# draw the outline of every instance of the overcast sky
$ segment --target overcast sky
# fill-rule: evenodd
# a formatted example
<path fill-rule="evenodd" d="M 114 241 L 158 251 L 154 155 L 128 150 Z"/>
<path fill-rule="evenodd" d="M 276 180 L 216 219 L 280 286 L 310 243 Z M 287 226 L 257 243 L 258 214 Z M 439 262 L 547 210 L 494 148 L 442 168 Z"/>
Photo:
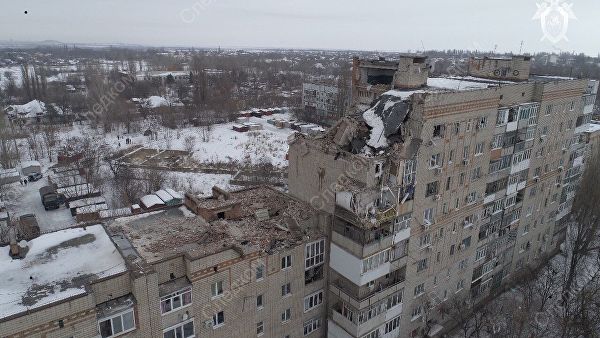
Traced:
<path fill-rule="evenodd" d="M 537 10 L 536 4 L 545 0 L 511 0 L 497 1 L 475 0 L 421 0 L 417 1 L 393 0 L 362 1 L 354 0 L 94 0 L 2 0 L 0 7 L 0 40 L 36 41 L 51 40 L 73 43 L 122 43 L 158 46 L 233 47 L 239 48 L 265 47 L 336 49 L 399 51 L 429 49 L 466 49 L 493 50 L 496 44 L 499 51 L 518 51 L 524 39 L 524 52 L 545 51 L 577 51 L 596 56 L 600 51 L 599 34 L 600 0 L 563 0 L 573 4 L 572 10 L 578 19 L 570 19 L 567 34 L 568 41 L 562 41 L 555 45 L 547 41 L 539 41 L 543 36 L 541 21 L 532 19 Z"/>

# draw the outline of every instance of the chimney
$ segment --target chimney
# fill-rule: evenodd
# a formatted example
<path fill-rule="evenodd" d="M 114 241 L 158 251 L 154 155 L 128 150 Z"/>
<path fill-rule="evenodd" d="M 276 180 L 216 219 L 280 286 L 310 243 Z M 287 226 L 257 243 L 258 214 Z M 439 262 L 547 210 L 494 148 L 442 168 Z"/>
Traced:
<path fill-rule="evenodd" d="M 20 256 L 20 248 L 18 244 L 17 243 L 17 230 L 15 226 L 10 226 L 8 230 L 9 234 L 9 241 L 10 245 L 9 252 L 10 256 L 14 258 Z"/>

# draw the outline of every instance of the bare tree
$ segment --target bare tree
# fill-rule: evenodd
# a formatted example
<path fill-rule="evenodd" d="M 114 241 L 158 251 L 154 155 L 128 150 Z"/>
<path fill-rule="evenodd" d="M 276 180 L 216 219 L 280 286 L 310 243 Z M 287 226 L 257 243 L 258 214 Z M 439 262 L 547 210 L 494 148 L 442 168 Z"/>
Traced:
<path fill-rule="evenodd" d="M 575 283 L 583 262 L 591 253 L 597 253 L 600 248 L 596 240 L 600 224 L 599 219 L 600 211 L 598 207 L 600 204 L 600 186 L 597 179 L 600 175 L 600 148 L 590 158 L 586 164 L 586 168 L 582 177 L 577 194 L 573 202 L 572 215 L 573 222 L 571 222 L 567 228 L 567 236 L 565 245 L 568 253 L 566 280 L 563 287 L 563 298 L 568 298 L 570 291 Z"/>
<path fill-rule="evenodd" d="M 196 139 L 194 136 L 189 135 L 184 138 L 184 147 L 187 152 L 192 153 L 194 150 Z"/>

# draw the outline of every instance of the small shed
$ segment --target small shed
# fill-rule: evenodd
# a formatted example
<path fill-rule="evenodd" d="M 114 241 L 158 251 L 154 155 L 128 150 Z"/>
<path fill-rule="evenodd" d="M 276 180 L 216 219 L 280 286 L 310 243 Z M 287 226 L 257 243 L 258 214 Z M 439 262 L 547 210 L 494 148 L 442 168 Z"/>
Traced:
<path fill-rule="evenodd" d="M 234 125 L 232 129 L 237 132 L 241 132 L 241 133 L 249 131 L 249 127 L 244 125 Z"/>
<path fill-rule="evenodd" d="M 13 168 L 9 169 L 0 169 L 0 186 L 3 185 L 12 183 L 19 182 L 21 178 L 21 176 L 17 170 Z"/>
<path fill-rule="evenodd" d="M 158 210 L 163 209 L 166 205 L 157 195 L 153 194 L 144 196 L 140 199 L 141 204 L 140 202 L 141 207 L 145 210 Z"/>
<path fill-rule="evenodd" d="M 142 210 L 139 204 L 134 204 L 131 206 L 131 210 L 132 214 L 138 214 L 142 212 Z"/>
<path fill-rule="evenodd" d="M 23 176 L 27 176 L 31 174 L 40 173 L 41 173 L 41 164 L 37 161 L 27 161 L 21 163 L 21 173 Z"/>
<path fill-rule="evenodd" d="M 243 125 L 247 127 L 249 131 L 263 130 L 263 126 L 261 124 L 257 123 L 244 123 Z"/>
<path fill-rule="evenodd" d="M 181 200 L 179 200 L 173 197 L 170 193 L 165 190 L 157 190 L 155 194 L 164 202 L 166 206 L 176 206 L 181 205 Z"/>

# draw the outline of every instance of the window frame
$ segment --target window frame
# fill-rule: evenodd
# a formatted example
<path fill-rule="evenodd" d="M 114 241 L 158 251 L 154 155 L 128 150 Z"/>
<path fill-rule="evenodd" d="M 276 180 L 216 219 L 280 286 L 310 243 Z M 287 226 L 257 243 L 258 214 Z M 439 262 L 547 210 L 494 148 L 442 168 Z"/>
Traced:
<path fill-rule="evenodd" d="M 193 334 L 190 336 L 184 338 L 191 338 L 196 337 L 196 332 L 194 322 L 194 318 L 189 318 L 189 319 L 182 322 L 176 324 L 163 330 L 163 338 L 165 337 L 165 333 L 169 332 L 170 331 L 176 331 L 176 329 L 181 328 L 182 337 L 184 337 L 183 334 L 184 333 L 183 328 L 186 324 L 192 323 Z M 177 337 L 177 333 L 175 332 L 173 337 Z"/>
<path fill-rule="evenodd" d="M 212 328 L 215 329 L 221 327 L 225 325 L 225 318 L 224 311 L 222 310 L 213 314 L 212 321 Z M 222 320 L 219 324 L 218 319 L 219 319 L 218 316 L 221 312 L 222 314 Z"/>
<path fill-rule="evenodd" d="M 324 297 L 324 293 L 322 289 L 315 292 L 304 297 L 304 313 L 310 312 L 312 310 L 318 307 L 323 303 Z M 309 301 L 309 305 L 307 309 L 307 300 Z M 310 306 L 310 302 L 312 300 L 312 304 L 314 305 Z"/>
<path fill-rule="evenodd" d="M 193 297 L 192 286 L 188 286 L 168 295 L 161 297 L 160 300 L 161 315 L 165 315 L 179 310 L 190 306 L 193 302 Z M 163 304 L 166 300 L 170 300 L 170 310 L 163 312 Z M 176 308 L 173 307 L 173 299 L 178 298 L 180 299 L 180 306 Z M 184 294 L 189 293 L 189 297 L 190 301 L 186 304 L 184 304 Z"/>
<path fill-rule="evenodd" d="M 120 336 L 124 334 L 136 330 L 135 308 L 128 308 L 126 310 L 97 320 L 97 326 L 99 335 L 103 338 L 108 338 Z M 111 326 L 111 336 L 102 336 L 100 325 L 100 323 L 105 321 L 109 321 Z M 131 328 L 124 330 L 124 323 L 123 316 L 130 313 L 132 314 L 132 321 L 133 325 Z M 121 325 L 122 331 L 115 334 L 114 329 L 113 319 L 117 318 L 118 316 L 121 321 Z"/>

